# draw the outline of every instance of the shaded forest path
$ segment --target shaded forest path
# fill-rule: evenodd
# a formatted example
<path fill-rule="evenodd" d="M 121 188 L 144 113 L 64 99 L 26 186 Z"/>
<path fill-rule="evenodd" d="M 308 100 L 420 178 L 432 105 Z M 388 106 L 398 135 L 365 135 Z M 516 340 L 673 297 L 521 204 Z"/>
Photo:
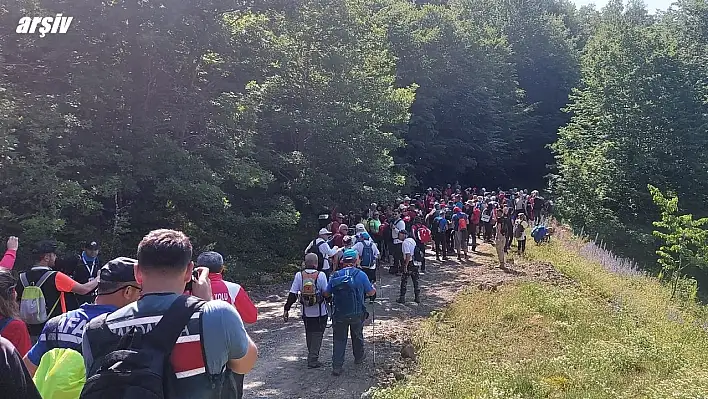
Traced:
<path fill-rule="evenodd" d="M 246 329 L 259 347 L 259 359 L 253 371 L 245 377 L 244 397 L 250 399 L 278 398 L 283 399 L 312 398 L 345 399 L 360 398 L 363 393 L 376 384 L 380 376 L 394 378 L 389 366 L 401 358 L 400 347 L 421 320 L 452 301 L 458 292 L 468 286 L 497 286 L 507 281 L 523 278 L 539 279 L 555 273 L 550 265 L 510 265 L 515 272 L 505 272 L 498 268 L 490 269 L 488 265 L 498 265 L 494 247 L 488 244 L 481 244 L 477 253 L 470 252 L 470 261 L 458 262 L 454 256 L 445 262 L 438 262 L 429 250 L 427 254 L 426 274 L 421 276 L 421 292 L 422 302 L 419 306 L 412 301 L 412 284 L 409 280 L 408 304 L 402 305 L 395 302 L 399 293 L 400 277 L 391 276 L 383 267 L 379 272 L 377 304 L 373 305 L 366 303 L 369 313 L 375 312 L 375 326 L 368 320 L 365 325 L 364 330 L 367 358 L 363 365 L 354 365 L 350 341 L 347 348 L 343 376 L 331 376 L 332 330 L 327 328 L 319 360 L 325 364 L 321 369 L 306 369 L 306 348 L 304 328 L 297 305 L 290 310 L 290 319 L 286 324 L 282 318 L 283 308 L 291 283 L 267 287 L 250 294 L 260 313 L 258 322 Z M 376 368 L 373 367 L 373 344 L 374 340 L 376 344 Z"/>

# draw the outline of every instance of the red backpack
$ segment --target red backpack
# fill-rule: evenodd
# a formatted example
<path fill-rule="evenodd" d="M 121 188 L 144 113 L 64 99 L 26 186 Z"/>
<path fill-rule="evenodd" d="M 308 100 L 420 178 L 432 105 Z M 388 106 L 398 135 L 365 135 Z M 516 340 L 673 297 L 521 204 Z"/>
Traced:
<path fill-rule="evenodd" d="M 432 240 L 431 236 L 431 232 L 426 226 L 422 225 L 418 225 L 415 229 L 415 236 L 418 241 L 424 244 L 430 243 Z"/>

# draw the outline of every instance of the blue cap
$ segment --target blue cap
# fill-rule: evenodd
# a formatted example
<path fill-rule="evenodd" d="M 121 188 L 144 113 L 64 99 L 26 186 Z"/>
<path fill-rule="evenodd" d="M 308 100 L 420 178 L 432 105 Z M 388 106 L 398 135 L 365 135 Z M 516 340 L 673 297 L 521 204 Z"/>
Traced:
<path fill-rule="evenodd" d="M 358 256 L 358 252 L 356 250 L 349 248 L 351 249 L 346 249 L 343 253 L 342 260 L 345 261 L 354 261 L 356 260 Z"/>
<path fill-rule="evenodd" d="M 362 239 L 367 240 L 368 240 L 370 239 L 370 235 L 366 232 L 362 233 L 361 234 Z"/>

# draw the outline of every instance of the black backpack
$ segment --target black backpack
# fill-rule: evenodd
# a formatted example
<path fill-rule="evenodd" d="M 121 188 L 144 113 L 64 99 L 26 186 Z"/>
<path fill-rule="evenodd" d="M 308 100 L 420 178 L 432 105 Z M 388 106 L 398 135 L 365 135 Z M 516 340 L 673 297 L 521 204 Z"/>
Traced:
<path fill-rule="evenodd" d="M 176 299 L 156 326 L 145 335 L 140 329 L 133 329 L 119 340 L 117 348 L 103 357 L 95 374 L 90 372 L 79 399 L 163 399 L 175 396 L 176 377 L 170 362 L 170 355 L 175 344 L 194 312 L 198 311 L 206 302 L 195 297 L 183 295 Z M 97 318 L 106 330 L 105 315 Z"/>
<path fill-rule="evenodd" d="M 320 242 L 318 246 L 317 240 L 318 242 L 319 238 L 316 238 L 312 243 L 309 250 L 308 249 L 307 253 L 313 253 L 317 255 L 318 259 L 318 271 L 322 271 L 324 264 L 324 256 L 318 247 L 323 244 L 322 243 L 327 241 Z"/>

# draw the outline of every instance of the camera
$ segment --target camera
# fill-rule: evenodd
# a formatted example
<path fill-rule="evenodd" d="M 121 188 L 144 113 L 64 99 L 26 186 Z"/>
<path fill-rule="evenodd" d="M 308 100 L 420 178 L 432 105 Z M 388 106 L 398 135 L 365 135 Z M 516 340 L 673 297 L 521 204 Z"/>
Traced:
<path fill-rule="evenodd" d="M 191 279 L 185 286 L 185 291 L 189 291 L 191 294 L 192 288 L 192 282 L 197 281 L 199 277 L 199 273 L 197 270 L 193 270 L 192 274 Z"/>

